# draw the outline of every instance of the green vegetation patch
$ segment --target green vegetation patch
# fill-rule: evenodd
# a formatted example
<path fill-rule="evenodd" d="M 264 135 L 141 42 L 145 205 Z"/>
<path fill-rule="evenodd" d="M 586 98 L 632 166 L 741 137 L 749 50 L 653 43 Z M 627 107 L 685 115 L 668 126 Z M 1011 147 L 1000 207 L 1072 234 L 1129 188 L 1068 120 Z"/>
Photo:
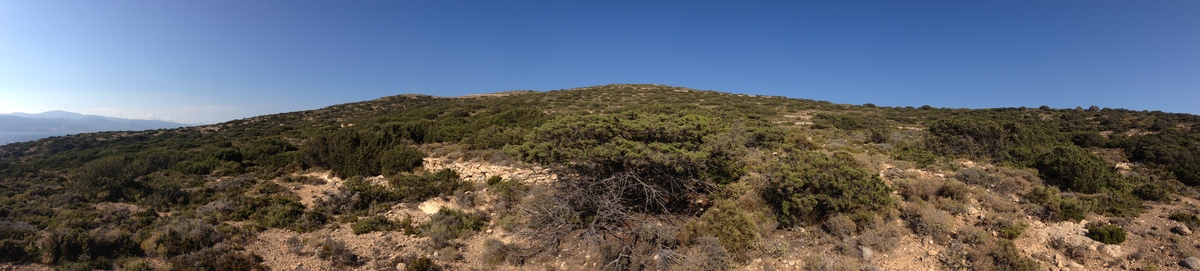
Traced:
<path fill-rule="evenodd" d="M 830 156 L 814 152 L 797 152 L 771 164 L 763 174 L 767 179 L 766 187 L 762 190 L 763 196 L 776 210 L 779 222 L 785 225 L 797 225 L 818 223 L 836 214 L 864 211 L 876 211 L 890 207 L 892 201 L 890 194 L 892 190 L 878 175 L 860 167 L 857 162 L 847 154 L 841 153 Z"/>

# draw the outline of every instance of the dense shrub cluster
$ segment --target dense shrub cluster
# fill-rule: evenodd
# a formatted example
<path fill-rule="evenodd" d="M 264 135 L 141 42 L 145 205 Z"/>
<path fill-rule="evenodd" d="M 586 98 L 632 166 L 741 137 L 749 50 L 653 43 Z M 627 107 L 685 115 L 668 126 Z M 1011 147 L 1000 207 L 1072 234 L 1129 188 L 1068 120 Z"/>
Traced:
<path fill-rule="evenodd" d="M 374 131 L 362 131 L 355 129 L 340 129 L 327 132 L 319 135 L 305 143 L 302 149 L 306 163 L 310 165 L 328 168 L 340 177 L 390 175 L 409 171 L 421 165 L 426 154 L 406 144 L 407 137 L 393 133 Z"/>
<path fill-rule="evenodd" d="M 843 153 L 836 154 L 831 157 L 820 153 L 810 152 L 801 152 L 792 154 L 772 164 L 763 174 L 767 179 L 766 187 L 762 190 L 763 196 L 777 211 L 779 222 L 788 225 L 796 225 L 818 223 L 838 213 L 871 212 L 890 207 L 892 189 L 880 179 L 878 175 L 861 168 L 853 158 Z"/>
<path fill-rule="evenodd" d="M 1075 147 L 1058 147 L 1045 154 L 1039 159 L 1035 166 L 1043 176 L 1047 183 L 1055 185 L 1067 191 L 1090 193 L 1095 193 L 1103 191 L 1119 191 L 1127 189 L 1127 185 L 1117 173 L 1115 168 L 1096 156 L 1082 149 Z"/>
<path fill-rule="evenodd" d="M 615 191 L 621 202 L 642 211 L 651 212 L 678 211 L 677 206 L 683 206 L 690 195 L 706 192 L 715 183 L 729 182 L 741 174 L 743 168 L 737 163 L 748 147 L 757 146 L 781 138 L 774 131 L 758 123 L 730 123 L 730 119 L 699 112 L 692 108 L 668 108 L 638 109 L 611 115 L 570 115 L 552 120 L 537 128 L 524 144 L 509 150 L 526 161 L 563 165 L 568 172 L 559 176 L 568 176 L 565 181 L 574 194 L 603 194 L 614 186 L 623 191 Z M 581 205 L 581 209 L 596 208 Z"/>
<path fill-rule="evenodd" d="M 1087 228 L 1088 231 L 1087 236 L 1092 239 L 1107 244 L 1118 244 L 1123 243 L 1126 239 L 1126 232 L 1122 226 L 1111 224 L 1105 224 L 1103 225 L 1089 225 Z"/>

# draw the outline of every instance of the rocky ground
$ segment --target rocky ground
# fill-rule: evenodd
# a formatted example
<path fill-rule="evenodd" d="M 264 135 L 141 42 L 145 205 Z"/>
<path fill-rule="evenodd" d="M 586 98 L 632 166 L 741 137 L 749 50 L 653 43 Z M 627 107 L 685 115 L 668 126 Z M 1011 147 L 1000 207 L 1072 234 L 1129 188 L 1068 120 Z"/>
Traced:
<path fill-rule="evenodd" d="M 1146 212 L 1136 218 L 1111 218 L 1092 215 L 1078 223 L 1068 221 L 1045 223 L 1032 216 L 1020 218 L 1029 225 L 1021 236 L 1013 240 L 1021 253 L 1038 261 L 1044 270 L 1189 270 L 1186 260 L 1197 255 L 1197 236 L 1185 225 L 1167 218 L 1170 214 L 1180 212 L 1197 213 L 1200 209 L 1200 201 L 1184 196 L 1171 203 L 1149 203 Z M 431 251 L 426 243 L 428 238 L 408 235 L 398 232 L 378 232 L 356 235 L 351 232 L 347 222 L 333 227 L 303 234 L 277 229 L 268 230 L 258 235 L 258 239 L 247 249 L 263 257 L 265 264 L 275 270 L 375 270 L 396 268 L 403 270 L 404 264 L 396 260 L 406 255 L 422 255 L 444 262 L 451 270 L 585 270 L 593 268 L 587 264 L 589 255 L 571 255 L 571 247 L 564 247 L 559 259 L 528 263 L 524 266 L 488 265 L 480 257 L 484 240 L 493 238 L 508 242 L 521 242 L 519 236 L 499 229 L 494 222 L 483 231 L 461 241 L 462 245 L 453 250 Z M 830 243 L 818 227 L 776 232 L 766 240 L 781 240 L 787 252 L 758 256 L 736 270 L 800 270 L 815 267 L 813 261 L 836 261 L 836 241 Z M 879 270 L 939 270 L 948 269 L 943 263 L 950 247 L 899 226 L 902 235 L 895 239 L 894 249 L 888 252 L 878 252 L 862 246 L 855 255 Z M 532 185 L 554 181 L 555 177 L 542 168 L 492 164 L 486 162 L 441 158 L 428 158 L 425 165 L 430 170 L 448 168 L 456 170 L 467 180 L 481 182 L 487 177 L 496 176 L 526 180 Z M 400 204 L 387 212 L 387 216 L 398 220 L 408 216 L 418 223 L 427 219 L 440 208 L 461 208 L 453 198 L 436 198 L 419 204 Z M 367 264 L 355 267 L 338 266 L 317 257 L 312 245 L 326 238 L 342 242 Z M 1128 240 L 1118 245 L 1106 245 L 1086 237 L 1085 225 L 1091 221 L 1106 221 L 1123 226 L 1128 232 Z M 327 184 L 301 187 L 297 190 L 307 203 L 327 190 L 336 189 L 340 180 L 325 173 L 312 174 L 327 180 Z M 973 207 L 967 213 L 955 215 L 955 223 L 959 225 L 974 225 L 989 214 Z M 882 175 L 898 171 L 933 179 L 946 178 L 944 173 L 907 169 L 898 169 L 882 163 Z M 486 203 L 467 208 L 472 211 L 489 212 L 491 207 Z M 1025 199 L 1010 196 L 1006 199 L 1018 204 Z M 905 225 L 898 218 L 895 225 Z M 487 195 L 486 188 L 477 193 Z M 297 239 L 303 246 L 294 245 Z"/>

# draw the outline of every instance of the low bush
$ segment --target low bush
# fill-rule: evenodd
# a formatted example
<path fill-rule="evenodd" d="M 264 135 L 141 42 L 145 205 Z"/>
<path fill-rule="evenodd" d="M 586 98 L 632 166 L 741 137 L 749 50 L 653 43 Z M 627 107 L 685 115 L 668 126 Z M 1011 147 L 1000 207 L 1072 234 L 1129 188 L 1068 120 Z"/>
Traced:
<path fill-rule="evenodd" d="M 155 256 L 168 257 L 180 255 L 210 247 L 225 240 L 227 236 L 212 225 L 200 220 L 183 218 L 170 220 L 157 227 L 141 244 L 141 248 L 148 254 Z"/>
<path fill-rule="evenodd" d="M 943 186 L 942 182 L 927 178 L 915 178 L 913 179 L 900 179 L 895 182 L 901 195 L 907 201 L 930 201 L 936 196 L 939 189 Z"/>
<path fill-rule="evenodd" d="M 865 230 L 859 235 L 858 241 L 860 245 L 866 246 L 878 252 L 887 253 L 891 252 L 899 243 L 901 237 L 907 234 L 901 226 L 890 223 L 873 228 Z"/>
<path fill-rule="evenodd" d="M 693 244 L 682 249 L 683 261 L 671 267 L 670 270 L 686 270 L 715 271 L 726 270 L 730 268 L 734 262 L 732 257 L 716 237 L 708 237 L 699 237 Z"/>
<path fill-rule="evenodd" d="M 932 237 L 936 242 L 943 243 L 948 242 L 954 231 L 953 217 L 947 212 L 940 210 L 926 204 L 910 204 L 910 206 L 905 208 L 902 213 L 902 217 L 907 221 L 910 228 L 916 233 L 920 235 Z"/>
<path fill-rule="evenodd" d="M 479 215 L 466 213 L 462 211 L 442 207 L 437 213 L 432 215 L 429 221 L 420 225 L 420 233 L 430 238 L 436 248 L 440 248 L 449 245 L 449 242 L 455 239 L 467 236 L 472 233 L 480 230 L 485 224 L 484 218 Z"/>
<path fill-rule="evenodd" d="M 441 266 L 436 265 L 433 260 L 427 257 L 423 256 L 407 255 L 400 260 L 405 264 L 405 271 L 435 271 L 444 270 Z"/>
<path fill-rule="evenodd" d="M 1169 186 L 1159 183 L 1144 182 L 1149 180 L 1137 180 L 1133 183 L 1143 182 L 1142 184 L 1136 187 L 1133 192 L 1134 195 L 1143 200 L 1166 202 L 1172 200 L 1172 195 L 1175 192 Z"/>
<path fill-rule="evenodd" d="M 375 231 L 392 231 L 397 229 L 399 225 L 386 217 L 378 215 L 360 219 L 350 225 L 355 235 L 358 235 Z"/>
<path fill-rule="evenodd" d="M 343 242 L 327 237 L 325 237 L 323 241 L 316 245 L 316 253 L 319 258 L 331 261 L 335 267 L 341 267 L 341 268 L 357 266 L 361 264 L 360 257 L 348 249 Z"/>
<path fill-rule="evenodd" d="M 306 232 L 318 229 L 328 221 L 328 217 L 322 212 L 305 211 L 305 206 L 298 202 L 293 200 L 278 198 L 274 198 L 267 206 L 260 208 L 251 217 L 260 225 L 271 228 L 280 228 L 289 229 L 299 232 Z"/>
<path fill-rule="evenodd" d="M 1123 243 L 1126 239 L 1126 232 L 1124 228 L 1118 225 L 1110 224 L 1104 225 L 1089 225 L 1087 228 L 1088 231 L 1087 236 L 1092 239 L 1107 244 L 1118 244 Z"/>
<path fill-rule="evenodd" d="M 417 202 L 426 200 L 433 197 L 453 195 L 457 190 L 468 188 L 469 184 L 462 181 L 457 172 L 450 169 L 445 169 L 432 173 L 410 174 L 401 174 L 390 179 L 391 187 L 396 195 L 405 201 L 412 202 Z"/>
<path fill-rule="evenodd" d="M 0 221 L 0 262 L 30 262 L 36 260 L 40 253 L 36 244 L 38 236 L 37 228 L 29 224 L 21 222 Z"/>
<path fill-rule="evenodd" d="M 762 239 L 761 234 L 748 213 L 732 201 L 721 201 L 704 213 L 700 218 L 702 231 L 706 234 L 697 234 L 715 236 L 727 250 L 740 260 L 747 258 L 749 253 L 757 249 Z"/>
<path fill-rule="evenodd" d="M 485 264 L 494 265 L 503 263 L 507 257 L 509 252 L 509 248 L 508 245 L 501 241 L 494 238 L 490 238 L 484 241 L 481 257 Z"/>
<path fill-rule="evenodd" d="M 999 236 L 1002 238 L 1012 240 L 1020 237 L 1025 229 L 1029 226 L 1023 222 L 1017 222 L 1019 223 L 1014 223 L 1003 227 L 999 232 Z"/>
<path fill-rule="evenodd" d="M 493 179 L 500 179 L 500 176 L 494 176 L 488 180 L 488 184 L 493 195 L 496 195 L 500 203 L 504 206 L 509 206 L 518 203 L 528 189 L 528 186 L 521 182 L 520 180 L 512 179 L 493 181 Z"/>
<path fill-rule="evenodd" d="M 830 234 L 838 238 L 846 238 L 856 233 L 857 226 L 854 221 L 845 215 L 835 215 L 824 222 L 823 228 Z"/>
<path fill-rule="evenodd" d="M 1200 219 L 1196 215 L 1185 213 L 1173 213 L 1167 217 L 1171 220 L 1180 222 L 1185 224 L 1191 228 L 1195 229 L 1200 227 Z"/>
<path fill-rule="evenodd" d="M 170 258 L 168 262 L 171 264 L 172 270 L 197 271 L 242 270 L 270 270 L 266 266 L 262 265 L 263 259 L 258 255 L 244 252 L 241 248 L 233 247 L 226 244 L 222 243 L 215 246 L 206 248 L 190 253 L 184 254 Z"/>

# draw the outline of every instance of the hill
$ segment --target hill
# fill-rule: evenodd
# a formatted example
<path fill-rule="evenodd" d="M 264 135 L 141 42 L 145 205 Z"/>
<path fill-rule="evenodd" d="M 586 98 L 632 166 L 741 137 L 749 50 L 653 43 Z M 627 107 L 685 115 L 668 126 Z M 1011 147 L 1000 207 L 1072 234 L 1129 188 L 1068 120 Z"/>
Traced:
<path fill-rule="evenodd" d="M 177 128 L 189 125 L 156 120 L 144 120 L 117 118 L 92 115 L 86 115 L 70 112 L 56 110 L 36 114 L 20 113 L 0 114 L 0 145 L 16 142 L 32 140 L 58 135 L 107 131 L 133 131 Z"/>
<path fill-rule="evenodd" d="M 657 85 L 608 85 L 546 92 L 514 92 L 453 98 L 401 95 L 307 111 L 268 115 L 211 125 L 163 130 L 80 134 L 0 146 L 0 260 L 14 268 L 245 270 L 249 269 L 464 270 L 597 270 L 902 270 L 1183 269 L 1200 252 L 1191 230 L 1200 225 L 1196 185 L 1200 185 L 1200 116 L 1103 108 L 1076 109 L 1028 108 L 966 109 L 860 106 L 790 98 L 734 94 Z"/>

